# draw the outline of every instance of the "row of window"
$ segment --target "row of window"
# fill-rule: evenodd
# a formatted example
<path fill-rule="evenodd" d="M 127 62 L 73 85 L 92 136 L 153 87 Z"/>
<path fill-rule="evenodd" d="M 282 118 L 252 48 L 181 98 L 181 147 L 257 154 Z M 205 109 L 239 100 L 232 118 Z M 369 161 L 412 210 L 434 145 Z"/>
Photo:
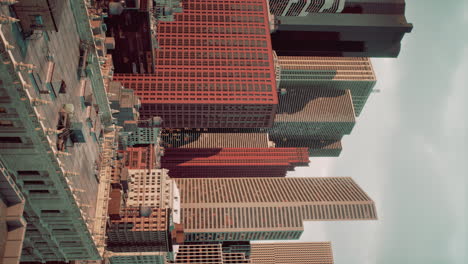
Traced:
<path fill-rule="evenodd" d="M 137 95 L 141 95 L 139 94 L 139 90 L 153 91 L 153 92 L 160 93 L 165 95 L 167 91 L 168 92 L 174 91 L 173 94 L 178 94 L 184 91 L 194 91 L 198 93 L 211 92 L 229 92 L 233 91 L 250 92 L 255 92 L 272 91 L 272 87 L 271 82 L 265 81 L 265 83 L 257 83 L 247 82 L 219 83 L 213 82 L 209 83 L 199 82 L 186 82 L 156 82 L 152 83 L 144 82 L 129 82 L 127 85 L 125 82 L 125 87 L 136 90 Z M 175 93 L 176 90 L 179 93 Z"/>
<path fill-rule="evenodd" d="M 229 47 L 262 47 L 266 48 L 268 41 L 263 37 L 254 38 L 250 37 L 239 37 L 234 39 L 230 38 L 219 38 L 215 36 L 203 38 L 198 37 L 196 38 L 189 38 L 185 35 L 183 39 L 178 36 L 171 37 L 170 35 L 164 35 L 159 38 L 158 41 L 159 46 L 163 49 L 167 46 L 184 46 L 190 49 L 197 48 L 205 47 L 206 50 L 212 50 L 212 48 L 206 48 L 214 46 Z"/>
<path fill-rule="evenodd" d="M 248 15 L 244 13 L 240 14 L 215 14 L 217 13 L 211 14 L 192 14 L 188 13 L 186 14 L 182 14 L 178 16 L 178 21 L 201 22 L 209 22 L 228 23 L 232 24 L 237 23 L 258 23 L 262 24 L 265 23 L 265 19 L 263 15 Z"/>
<path fill-rule="evenodd" d="M 259 35 L 263 35 L 270 34 L 266 26 L 255 26 L 251 24 L 235 25 L 239 27 L 237 27 L 226 25 L 226 27 L 219 26 L 201 25 L 198 28 L 197 26 L 187 22 L 177 22 L 177 24 L 170 24 L 170 26 L 158 26 L 158 33 L 165 34 L 163 33 L 184 34 L 227 34 L 225 35 L 234 34 Z"/>
<path fill-rule="evenodd" d="M 181 70 L 181 68 L 166 67 L 169 66 L 204 66 L 203 70 L 207 70 L 207 67 L 211 67 L 216 66 L 222 67 L 223 68 L 212 69 L 216 71 L 229 69 L 233 71 L 237 69 L 230 68 L 232 67 L 243 67 L 238 69 L 239 71 L 246 70 L 251 70 L 245 67 L 268 67 L 272 64 L 268 61 L 250 61 L 244 60 L 240 61 L 228 60 L 229 59 L 223 60 L 172 60 L 169 58 L 165 58 L 162 60 L 157 58 L 157 63 L 156 70 Z"/>
<path fill-rule="evenodd" d="M 193 11 L 195 10 L 206 11 L 210 10 L 219 11 L 242 11 L 243 14 L 246 11 L 264 11 L 264 2 L 260 0 L 240 1 L 235 1 L 229 0 L 231 1 L 225 1 L 217 3 L 209 3 L 211 2 L 205 3 L 187 2 L 183 2 L 183 6 L 184 10 L 189 10 Z M 217 12 L 220 13 L 222 12 Z"/>
<path fill-rule="evenodd" d="M 241 72 L 227 71 L 219 71 L 215 72 L 209 71 L 179 71 L 175 72 L 167 71 L 163 71 L 161 72 L 157 72 L 155 75 L 161 78 L 162 77 L 192 77 L 215 78 L 257 78 L 255 79 L 262 78 L 270 78 L 271 74 L 269 72 L 261 71 L 260 72 L 250 71 L 246 72 L 246 71 Z"/>

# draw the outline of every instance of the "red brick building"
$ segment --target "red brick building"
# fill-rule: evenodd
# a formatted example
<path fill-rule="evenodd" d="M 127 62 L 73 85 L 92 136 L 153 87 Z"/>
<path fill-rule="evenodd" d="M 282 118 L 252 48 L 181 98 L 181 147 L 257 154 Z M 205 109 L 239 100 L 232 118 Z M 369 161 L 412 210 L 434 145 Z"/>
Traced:
<path fill-rule="evenodd" d="M 155 168 L 155 154 L 152 146 L 147 146 L 143 147 L 127 147 L 126 151 L 120 151 L 124 154 L 125 162 L 125 167 L 128 169 L 151 169 Z M 148 168 L 149 163 L 151 167 Z"/>
<path fill-rule="evenodd" d="M 162 167 L 169 170 L 169 176 L 178 178 L 205 177 L 284 177 L 288 171 L 294 170 L 295 166 L 306 166 L 309 162 L 308 148 L 207 148 L 167 148 L 164 155 L 161 160 Z"/>
<path fill-rule="evenodd" d="M 164 120 L 163 127 L 168 128 L 235 128 L 268 127 L 272 125 L 278 101 L 270 34 L 269 14 L 266 0 L 194 0 L 183 2 L 183 12 L 175 14 L 175 21 L 159 21 L 157 27 L 157 48 L 155 52 L 155 74 L 115 74 L 114 79 L 121 82 L 126 88 L 134 89 L 141 100 L 140 119 L 147 119 L 153 116 L 160 116 Z"/>

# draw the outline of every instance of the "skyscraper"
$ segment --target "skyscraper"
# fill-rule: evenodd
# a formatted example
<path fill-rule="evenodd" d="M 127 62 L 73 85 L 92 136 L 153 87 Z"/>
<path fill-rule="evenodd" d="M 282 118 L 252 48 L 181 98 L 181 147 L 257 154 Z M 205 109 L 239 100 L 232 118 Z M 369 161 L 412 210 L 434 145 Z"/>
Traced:
<path fill-rule="evenodd" d="M 301 17 L 293 16 L 281 16 L 277 17 L 278 22 L 276 26 L 276 30 L 272 35 L 272 41 L 273 49 L 281 56 L 326 56 L 349 57 L 397 57 L 400 51 L 400 43 L 405 33 L 411 32 L 412 28 L 412 24 L 408 23 L 403 13 L 399 14 L 387 14 L 371 13 L 373 9 L 366 9 L 369 13 L 316 13 Z"/>
<path fill-rule="evenodd" d="M 197 263 L 204 264 L 208 263 L 223 264 L 239 264 L 243 263 L 260 264 L 333 264 L 333 257 L 330 242 L 310 242 L 306 243 L 266 243 L 252 244 L 249 256 L 247 256 L 243 253 L 227 253 L 223 244 L 218 243 L 214 244 L 189 244 L 181 245 L 175 261 L 176 264 L 193 264 Z"/>
<path fill-rule="evenodd" d="M 270 13 L 276 16 L 305 16 L 311 13 L 351 13 L 364 14 L 368 13 L 377 14 L 404 14 L 405 6 L 405 0 L 269 0 Z"/>
<path fill-rule="evenodd" d="M 0 263 L 18 263 L 20 259 L 23 242 L 27 224 L 23 216 L 25 198 L 14 181 L 15 177 L 5 166 L 0 155 L 0 217 Z"/>
<path fill-rule="evenodd" d="M 174 148 L 269 148 L 273 147 L 282 148 L 309 148 L 309 157 L 336 157 L 341 153 L 342 147 L 339 139 L 331 140 L 325 140 L 315 139 L 306 134 L 302 135 L 295 135 L 294 138 L 290 137 L 276 137 L 267 134 L 270 129 L 214 129 L 192 130 L 182 130 L 176 131 L 164 130 L 161 136 L 163 145 L 166 152 Z"/>
<path fill-rule="evenodd" d="M 311 139 L 309 136 L 305 135 L 303 136 L 296 136 L 293 138 L 287 137 L 273 137 L 272 139 L 276 147 L 285 147 L 283 148 L 292 147 L 302 147 L 308 148 L 309 152 L 309 157 L 338 157 L 342 150 L 341 140 L 323 140 Z"/>
<path fill-rule="evenodd" d="M 298 239 L 303 231 L 303 221 L 338 220 L 372 220 L 377 218 L 374 203 L 351 178 L 202 178 L 179 178 L 175 180 L 181 192 L 181 215 L 185 230 L 186 241 L 229 241 Z"/>
<path fill-rule="evenodd" d="M 251 264 L 318 264 L 316 263 L 325 264 L 334 264 L 332 250 L 330 242 L 309 242 L 307 243 L 260 243 L 251 245 L 251 253 L 250 258 Z"/>
<path fill-rule="evenodd" d="M 343 57 L 312 57 L 278 56 L 276 60 L 280 68 L 280 88 L 287 91 L 288 88 L 329 89 L 337 89 L 344 90 L 349 89 L 351 93 L 355 115 L 359 116 L 376 82 L 376 78 L 369 58 L 357 57 L 353 58 Z"/>
<path fill-rule="evenodd" d="M 305 16 L 310 13 L 318 13 L 322 12 L 327 13 L 338 13 L 342 11 L 345 5 L 345 0 L 321 0 L 317 1 L 311 0 L 268 0 L 271 14 L 278 16 Z"/>
<path fill-rule="evenodd" d="M 265 0 L 248 0 L 240 2 L 236 0 L 226 0 L 224 1 L 183 1 L 183 12 L 174 15 L 175 21 L 159 21 L 157 25 L 157 46 L 155 58 L 155 66 L 156 70 L 154 74 L 117 74 L 114 79 L 121 82 L 126 88 L 134 89 L 141 100 L 140 118 L 145 119 L 156 115 L 163 118 L 163 127 L 174 128 L 267 127 L 272 125 L 277 103 L 275 73 L 271 47 L 269 14 Z"/>
<path fill-rule="evenodd" d="M 305 166 L 309 163 L 308 152 L 307 148 L 171 148 L 165 150 L 165 154 L 162 158 L 162 167 L 169 170 L 169 175 L 176 178 L 195 177 L 199 178 L 212 177 L 284 177 L 288 171 L 292 171 L 297 166 Z"/>
<path fill-rule="evenodd" d="M 215 264 L 235 264 L 250 263 L 249 259 L 246 259 L 245 255 L 241 253 L 227 253 L 223 252 L 222 244 L 200 244 L 180 245 L 179 250 L 176 256 L 174 264 L 208 264 L 206 263 Z"/>
<path fill-rule="evenodd" d="M 279 96 L 280 102 L 273 127 L 266 129 L 269 135 L 270 140 L 277 142 L 300 139 L 331 140 L 340 140 L 343 135 L 350 134 L 355 122 L 355 117 L 350 90 L 319 89 L 312 87 L 290 87 L 285 92 Z"/>
<path fill-rule="evenodd" d="M 197 149 L 206 148 L 212 149 L 229 148 L 266 148 L 270 147 L 267 133 L 256 130 L 238 131 L 240 130 L 221 129 L 223 130 L 211 131 L 213 130 L 205 131 L 188 130 L 174 131 L 166 130 L 162 132 L 161 137 L 163 146 L 168 150 L 172 148 L 199 148 Z"/>

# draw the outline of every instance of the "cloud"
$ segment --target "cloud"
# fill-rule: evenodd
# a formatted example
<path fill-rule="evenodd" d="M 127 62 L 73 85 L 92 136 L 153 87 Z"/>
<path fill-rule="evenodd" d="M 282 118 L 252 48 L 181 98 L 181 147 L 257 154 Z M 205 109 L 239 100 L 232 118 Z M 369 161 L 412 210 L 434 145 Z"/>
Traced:
<path fill-rule="evenodd" d="M 464 2 L 463 9 L 464 13 L 463 15 L 463 19 L 465 24 L 468 24 L 468 2 Z"/>
<path fill-rule="evenodd" d="M 395 131 L 399 129 L 400 125 L 399 93 L 401 77 L 398 60 L 393 59 L 372 59 L 378 80 L 375 90 L 379 88 L 381 92 L 372 94 L 351 135 L 345 136 L 343 142 L 343 152 L 339 158 L 311 158 L 310 168 L 299 168 L 292 175 L 327 177 L 328 176 L 351 176 L 371 198 L 376 202 L 379 218 L 385 218 L 384 203 L 387 182 L 394 176 L 389 169 L 388 159 L 389 151 L 394 143 Z M 305 224 L 305 231 L 300 241 L 332 241 L 336 263 L 376 263 L 378 249 L 380 245 L 378 235 L 382 224 L 378 221 L 349 221 L 341 222 L 310 222 Z"/>
<path fill-rule="evenodd" d="M 467 122 L 460 122 L 463 117 L 463 113 L 467 113 L 466 100 L 468 97 L 468 92 L 467 88 L 468 82 L 468 45 L 460 54 L 463 59 L 455 69 L 451 83 L 451 87 L 447 87 L 448 96 L 446 97 L 443 124 L 443 136 L 458 137 L 461 139 L 466 138 Z"/>
<path fill-rule="evenodd" d="M 379 221 L 338 222 L 308 223 L 302 240 L 309 241 L 325 240 L 332 241 L 336 264 L 373 263 L 418 263 L 433 264 L 446 263 L 467 263 L 465 258 L 466 242 L 466 176 L 468 172 L 468 131 L 466 115 L 468 111 L 468 48 L 463 24 L 468 24 L 468 2 L 458 1 L 442 2 L 438 1 L 427 5 L 418 1 L 407 1 L 407 18 L 415 24 L 415 30 L 404 38 L 402 52 L 399 59 L 372 59 L 378 80 L 377 88 L 382 92 L 372 94 L 351 135 L 345 137 L 343 141 L 343 152 L 340 158 L 329 160 L 311 159 L 311 169 L 299 172 L 305 176 L 352 176 L 377 204 Z"/>

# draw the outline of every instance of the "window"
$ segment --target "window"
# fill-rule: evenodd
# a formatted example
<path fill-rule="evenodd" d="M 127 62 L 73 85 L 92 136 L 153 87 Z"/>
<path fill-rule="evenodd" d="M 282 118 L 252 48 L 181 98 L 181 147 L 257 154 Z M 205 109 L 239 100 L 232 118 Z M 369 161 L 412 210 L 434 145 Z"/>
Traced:
<path fill-rule="evenodd" d="M 29 193 L 32 194 L 44 194 L 49 193 L 49 190 L 30 190 Z"/>
<path fill-rule="evenodd" d="M 37 171 L 24 171 L 20 170 L 22 171 L 17 171 L 17 174 L 21 176 L 29 175 L 40 176 L 40 173 Z"/>
<path fill-rule="evenodd" d="M 22 141 L 20 137 L 0 137 L 0 143 L 22 143 Z"/>
<path fill-rule="evenodd" d="M 0 127 L 13 127 L 13 122 L 8 120 L 0 120 Z"/>
<path fill-rule="evenodd" d="M 44 181 L 24 181 L 24 184 L 27 185 L 43 185 L 44 183 Z"/>

